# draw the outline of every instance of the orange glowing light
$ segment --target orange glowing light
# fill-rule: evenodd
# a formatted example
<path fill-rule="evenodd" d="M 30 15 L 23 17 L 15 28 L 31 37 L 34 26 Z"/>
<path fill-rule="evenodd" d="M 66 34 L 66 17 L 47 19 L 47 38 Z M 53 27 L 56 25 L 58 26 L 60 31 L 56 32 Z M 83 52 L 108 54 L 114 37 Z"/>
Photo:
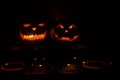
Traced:
<path fill-rule="evenodd" d="M 45 26 L 45 23 L 41 23 L 39 24 L 37 25 L 39 26 Z"/>
<path fill-rule="evenodd" d="M 67 64 L 67 66 L 71 66 L 71 64 Z"/>
<path fill-rule="evenodd" d="M 73 24 L 69 26 L 69 29 L 76 28 L 78 28 Z"/>
<path fill-rule="evenodd" d="M 61 27 L 60 28 L 64 29 L 64 26 L 61 24 L 60 23 L 57 27 L 57 28 Z"/>
<path fill-rule="evenodd" d="M 82 63 L 84 64 L 88 62 L 83 61 Z"/>
<path fill-rule="evenodd" d="M 23 26 L 24 27 L 28 27 L 32 25 L 28 23 L 24 23 Z"/>
<path fill-rule="evenodd" d="M 65 42 L 63 41 L 69 42 L 73 42 L 77 40 L 78 40 L 78 39 L 80 36 L 80 34 L 77 34 L 71 37 L 73 38 L 70 38 L 68 34 L 68 36 L 64 36 L 58 37 L 60 36 L 56 33 L 54 28 L 52 28 L 50 32 L 50 34 L 52 38 L 57 40 L 61 41 Z M 61 24 L 60 24 L 56 27 L 58 28 L 62 28 L 63 30 L 64 26 Z M 72 24 L 70 28 L 75 27 L 76 28 L 77 28 L 74 24 L 74 26 Z M 67 30 L 65 30 L 64 33 L 69 33 L 69 31 Z M 61 34 L 62 34 L 62 33 L 61 32 Z"/>
<path fill-rule="evenodd" d="M 32 41 L 37 40 L 41 40 L 45 39 L 47 32 L 46 32 L 42 34 L 38 34 L 32 35 L 34 34 L 26 35 L 25 35 L 21 33 L 20 34 L 21 39 L 24 40 Z"/>
<path fill-rule="evenodd" d="M 65 33 L 68 33 L 68 30 L 65 30 Z"/>
<path fill-rule="evenodd" d="M 38 28 L 35 27 L 33 27 L 32 30 L 34 31 Z"/>
<path fill-rule="evenodd" d="M 78 39 L 79 35 L 75 35 L 71 40 L 69 37 L 64 37 L 58 38 L 58 35 L 55 34 L 55 36 L 58 40 L 63 41 L 67 41 L 72 42 Z"/>

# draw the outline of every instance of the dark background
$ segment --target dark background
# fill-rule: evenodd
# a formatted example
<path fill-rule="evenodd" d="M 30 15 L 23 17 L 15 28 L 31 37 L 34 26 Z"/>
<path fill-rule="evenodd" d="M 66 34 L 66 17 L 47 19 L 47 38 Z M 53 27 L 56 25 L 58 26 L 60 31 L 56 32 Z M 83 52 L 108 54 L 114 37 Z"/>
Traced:
<path fill-rule="evenodd" d="M 112 23 L 111 20 L 111 8 L 109 2 L 104 0 L 77 0 L 71 0 L 73 1 L 67 0 L 58 0 L 54 1 L 50 0 L 28 1 L 17 1 L 17 0 L 13 2 L 11 1 L 5 1 L 1 3 L 0 18 L 1 22 L 0 27 L 0 64 L 12 60 L 14 61 L 21 60 L 27 64 L 32 63 L 34 57 L 36 57 L 40 59 L 39 57 L 46 57 L 50 66 L 56 65 L 56 63 L 64 63 L 68 58 L 68 60 L 72 59 L 73 56 L 78 56 L 78 59 L 80 59 L 80 61 L 89 60 L 89 59 L 93 60 L 97 60 L 99 59 L 103 61 L 108 61 L 108 62 L 112 61 L 112 55 L 111 50 L 112 52 L 112 47 L 111 45 L 113 41 L 112 40 L 112 33 L 113 33 L 110 28 Z M 85 45 L 89 46 L 89 48 L 85 49 L 76 50 L 67 50 L 69 49 L 64 50 L 58 49 L 56 52 L 56 48 L 54 51 L 54 47 L 52 50 L 42 50 L 41 52 L 41 48 L 37 53 L 33 50 L 29 49 L 28 51 L 21 51 L 15 52 L 9 51 L 10 48 L 16 46 L 20 46 L 18 45 L 23 44 L 19 36 L 19 31 L 21 23 L 26 19 L 30 19 L 34 21 L 35 20 L 39 18 L 44 19 L 49 23 L 51 24 L 51 21 L 55 21 L 57 19 L 61 18 L 76 22 L 82 25 L 80 26 L 79 26 L 81 31 L 81 35 L 79 43 Z M 81 80 L 81 76 L 86 78 L 91 79 L 91 75 L 90 77 L 86 77 L 84 74 L 80 74 L 80 78 Z M 105 78 L 98 74 L 100 76 L 96 79 L 100 80 Z M 109 79 L 113 76 L 109 75 L 109 71 L 108 70 L 108 75 Z M 107 74 L 103 72 L 104 73 L 102 73 L 105 77 Z M 52 45 L 53 44 L 49 44 L 50 42 L 48 41 L 48 45 Z M 33 79 L 37 79 L 36 75 Z M 43 53 L 48 53 L 47 56 Z M 93 79 L 95 77 L 94 73 L 93 75 Z M 71 75 L 70 80 L 72 80 L 72 76 Z M 110 72 L 112 72 L 111 68 L 110 67 Z M 78 80 L 77 78 L 73 80 Z M 13 78 L 10 75 L 11 79 Z M 90 75 L 89 73 L 88 71 L 88 75 Z M 58 77 L 58 79 L 60 78 L 62 77 Z M 70 53 L 72 51 L 71 55 Z M 65 53 L 67 53 L 67 54 L 63 54 Z M 60 54 L 62 54 L 61 55 L 57 55 Z M 6 75 L 5 78 L 7 78 Z M 41 53 L 43 54 L 38 54 Z M 48 78 L 50 77 L 45 77 Z"/>
<path fill-rule="evenodd" d="M 111 23 L 110 24 L 111 19 L 110 14 L 110 9 L 109 2 L 105 1 L 81 0 L 67 1 L 63 0 L 59 1 L 40 0 L 38 1 L 30 1 L 16 2 L 18 1 L 13 2 L 9 1 L 7 2 L 3 2 L 4 6 L 1 7 L 1 27 L 0 31 L 1 37 L 1 43 L 0 41 L 1 47 L 3 47 L 7 45 L 13 45 L 19 42 L 19 24 L 23 21 L 25 17 L 33 18 L 39 16 L 40 18 L 44 18 L 49 21 L 50 20 L 54 20 L 59 17 L 68 18 L 72 20 L 77 20 L 78 23 L 82 24 L 82 26 L 80 26 L 82 30 L 82 36 L 84 36 L 84 38 L 83 40 L 85 44 L 90 45 L 97 46 L 94 48 L 97 48 L 99 50 L 104 49 L 105 51 L 109 51 L 108 53 L 110 52 L 109 47 L 111 44 L 111 35 L 110 27 Z"/>
<path fill-rule="evenodd" d="M 106 45 L 107 41 L 108 43 L 110 33 L 109 32 L 109 28 L 108 26 L 110 17 L 109 16 L 109 7 L 107 4 L 107 2 L 103 2 L 95 1 L 97 2 L 87 1 L 82 1 L 78 0 L 70 1 L 58 1 L 41 0 L 39 1 L 27 1 L 19 2 L 15 1 L 14 3 L 12 2 L 4 2 L 4 10 L 2 7 L 1 14 L 1 31 L 0 31 L 2 35 L 1 36 L 1 44 L 5 45 L 7 41 L 8 43 L 15 42 L 19 35 L 19 33 L 18 35 L 20 21 L 21 21 L 26 17 L 33 18 L 40 16 L 40 17 L 45 19 L 54 20 L 58 18 L 63 18 L 71 20 L 75 20 L 79 23 L 83 25 L 81 26 L 80 26 L 83 32 L 82 32 L 85 39 L 84 39 L 87 44 L 98 45 Z"/>

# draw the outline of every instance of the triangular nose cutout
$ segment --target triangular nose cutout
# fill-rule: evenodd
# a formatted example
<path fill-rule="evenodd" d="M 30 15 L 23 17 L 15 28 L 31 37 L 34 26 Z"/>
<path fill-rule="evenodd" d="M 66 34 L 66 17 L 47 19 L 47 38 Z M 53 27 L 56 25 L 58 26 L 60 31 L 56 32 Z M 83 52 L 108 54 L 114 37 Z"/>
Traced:
<path fill-rule="evenodd" d="M 35 27 L 33 27 L 32 30 L 34 31 L 38 28 Z"/>
<path fill-rule="evenodd" d="M 65 30 L 65 33 L 68 33 L 68 30 Z"/>

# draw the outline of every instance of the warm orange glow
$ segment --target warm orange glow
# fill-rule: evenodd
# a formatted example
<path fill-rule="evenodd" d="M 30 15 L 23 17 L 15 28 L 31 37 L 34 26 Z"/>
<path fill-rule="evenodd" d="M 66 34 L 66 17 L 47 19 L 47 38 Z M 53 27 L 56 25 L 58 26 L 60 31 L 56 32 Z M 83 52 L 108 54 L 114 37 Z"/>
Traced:
<path fill-rule="evenodd" d="M 32 30 L 34 31 L 38 28 L 35 27 L 33 27 Z"/>
<path fill-rule="evenodd" d="M 23 26 L 24 27 L 28 27 L 32 25 L 28 23 L 24 23 Z"/>
<path fill-rule="evenodd" d="M 60 24 L 56 27 L 59 28 L 59 27 L 63 29 L 65 27 L 61 24 Z"/>
<path fill-rule="evenodd" d="M 71 66 L 71 64 L 67 64 L 67 66 Z"/>
<path fill-rule="evenodd" d="M 69 29 L 76 28 L 78 28 L 73 24 L 69 26 Z"/>
<path fill-rule="evenodd" d="M 21 33 L 20 34 L 21 39 L 24 40 L 32 41 L 37 40 L 41 40 L 45 39 L 46 35 L 47 32 L 46 32 L 42 34 L 38 34 L 32 35 L 34 34 L 26 35 L 25 35 Z"/>
<path fill-rule="evenodd" d="M 58 36 L 55 32 L 54 29 L 51 29 L 50 34 L 52 38 L 57 40 L 61 41 L 65 42 L 63 41 L 69 42 L 73 42 L 77 40 L 78 40 L 78 39 L 80 36 L 80 34 L 73 36 L 73 38 L 68 37 L 70 36 L 66 37 L 68 36 L 62 36 L 60 39 Z M 57 27 L 60 27 L 61 25 L 61 29 L 63 27 L 64 28 L 60 23 Z M 65 30 L 66 34 L 68 31 L 69 30 Z"/>
<path fill-rule="evenodd" d="M 41 23 L 39 24 L 37 25 L 39 26 L 45 26 L 45 23 Z"/>
<path fill-rule="evenodd" d="M 73 27 L 74 26 L 70 26 L 69 29 L 72 29 Z"/>
<path fill-rule="evenodd" d="M 78 39 L 79 35 L 75 35 L 71 40 L 69 37 L 66 37 L 58 38 L 58 35 L 55 34 L 55 36 L 58 40 L 62 41 L 66 41 L 70 42 L 74 41 Z"/>
<path fill-rule="evenodd" d="M 68 30 L 65 30 L 65 33 L 68 33 Z"/>
<path fill-rule="evenodd" d="M 83 61 L 82 63 L 84 64 L 88 62 Z"/>

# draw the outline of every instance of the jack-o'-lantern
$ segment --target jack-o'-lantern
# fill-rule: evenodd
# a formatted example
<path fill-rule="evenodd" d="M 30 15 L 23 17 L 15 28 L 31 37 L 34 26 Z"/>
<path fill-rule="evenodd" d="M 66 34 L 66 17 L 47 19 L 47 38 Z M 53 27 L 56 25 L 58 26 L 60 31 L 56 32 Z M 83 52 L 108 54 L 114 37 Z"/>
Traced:
<path fill-rule="evenodd" d="M 51 37 L 54 39 L 65 42 L 72 42 L 78 40 L 78 39 L 80 36 L 78 28 L 75 24 L 73 24 L 65 25 L 61 23 L 56 26 L 52 28 L 50 34 L 51 32 Z"/>
<path fill-rule="evenodd" d="M 47 32 L 45 23 L 33 24 L 29 23 L 25 23 L 21 26 L 23 27 L 20 29 L 20 36 L 22 40 L 30 41 L 43 40 L 47 37 L 46 36 Z"/>

